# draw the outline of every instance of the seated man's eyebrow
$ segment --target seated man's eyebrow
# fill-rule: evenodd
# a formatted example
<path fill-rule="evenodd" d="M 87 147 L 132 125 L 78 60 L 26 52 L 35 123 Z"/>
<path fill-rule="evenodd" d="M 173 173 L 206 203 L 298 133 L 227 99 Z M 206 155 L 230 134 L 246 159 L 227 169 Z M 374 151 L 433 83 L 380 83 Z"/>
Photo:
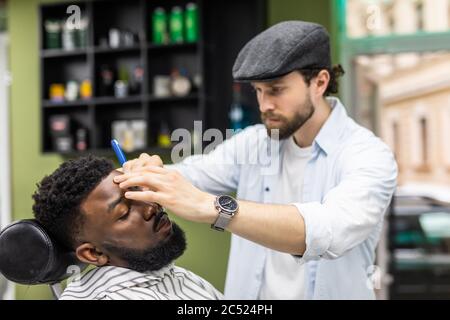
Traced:
<path fill-rule="evenodd" d="M 124 195 L 121 195 L 121 196 L 110 203 L 108 205 L 107 211 L 110 212 L 124 199 Z"/>
<path fill-rule="evenodd" d="M 125 198 L 123 193 L 121 196 L 113 201 L 109 204 L 108 205 L 107 211 L 110 212 Z M 137 186 L 133 187 L 128 188 L 128 190 L 133 191 L 142 191 L 142 188 Z"/>

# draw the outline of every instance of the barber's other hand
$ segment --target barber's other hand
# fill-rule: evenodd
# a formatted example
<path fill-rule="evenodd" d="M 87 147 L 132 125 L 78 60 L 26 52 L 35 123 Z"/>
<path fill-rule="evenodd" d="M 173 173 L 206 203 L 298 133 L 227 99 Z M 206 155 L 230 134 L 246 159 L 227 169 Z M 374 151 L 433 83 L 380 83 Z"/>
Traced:
<path fill-rule="evenodd" d="M 147 203 L 156 202 L 176 215 L 188 220 L 196 222 L 213 223 L 217 215 L 214 206 L 214 201 L 215 197 L 198 189 L 176 171 L 153 165 L 147 165 L 140 168 L 136 167 L 130 172 L 115 177 L 114 181 L 119 184 L 120 188 L 126 190 L 132 187 L 141 187 L 143 191 L 126 191 L 125 197 L 132 200 L 142 201 Z"/>

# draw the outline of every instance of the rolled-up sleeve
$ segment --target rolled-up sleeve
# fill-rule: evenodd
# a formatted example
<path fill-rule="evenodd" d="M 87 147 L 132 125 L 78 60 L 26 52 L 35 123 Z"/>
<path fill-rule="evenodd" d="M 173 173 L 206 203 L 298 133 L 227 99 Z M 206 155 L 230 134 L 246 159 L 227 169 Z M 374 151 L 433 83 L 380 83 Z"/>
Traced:
<path fill-rule="evenodd" d="M 342 157 L 339 183 L 326 194 L 322 202 L 294 203 L 305 221 L 306 250 L 303 256 L 298 261 L 305 262 L 322 258 L 329 259 L 335 259 L 340 257 L 348 251 L 366 240 L 382 220 L 389 205 L 396 186 L 397 174 L 397 166 L 391 151 L 381 142 L 374 146 L 353 146 L 352 151 L 345 152 L 345 157 Z"/>

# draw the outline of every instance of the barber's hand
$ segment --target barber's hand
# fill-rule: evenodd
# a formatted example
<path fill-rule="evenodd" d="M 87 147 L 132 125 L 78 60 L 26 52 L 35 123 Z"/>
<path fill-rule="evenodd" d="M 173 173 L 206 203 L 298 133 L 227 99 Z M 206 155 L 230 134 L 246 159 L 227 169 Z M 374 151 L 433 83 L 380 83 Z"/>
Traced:
<path fill-rule="evenodd" d="M 213 223 L 217 215 L 214 206 L 214 196 L 200 190 L 194 186 L 179 173 L 176 171 L 153 165 L 138 167 L 133 167 L 132 171 L 115 177 L 114 180 L 122 189 L 126 190 L 131 187 L 141 187 L 143 191 L 127 191 L 124 196 L 129 199 L 150 203 L 155 202 L 182 218 L 196 222 Z"/>
<path fill-rule="evenodd" d="M 160 157 L 156 155 L 150 156 L 150 155 L 146 153 L 142 153 L 138 158 L 131 160 L 128 161 L 123 164 L 123 172 L 126 173 L 133 172 L 147 166 L 156 166 L 163 167 L 163 163 Z"/>

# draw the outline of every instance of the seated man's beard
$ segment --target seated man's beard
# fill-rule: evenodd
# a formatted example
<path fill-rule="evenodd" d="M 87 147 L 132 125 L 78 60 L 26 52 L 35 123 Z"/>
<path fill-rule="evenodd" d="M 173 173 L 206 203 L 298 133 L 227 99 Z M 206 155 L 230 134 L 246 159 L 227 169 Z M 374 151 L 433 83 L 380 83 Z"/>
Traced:
<path fill-rule="evenodd" d="M 170 236 L 155 247 L 144 250 L 139 250 L 115 246 L 110 244 L 104 244 L 104 247 L 112 253 L 116 255 L 123 260 L 128 263 L 128 267 L 139 272 L 142 272 L 158 270 L 168 265 L 183 254 L 186 248 L 186 241 L 184 232 L 176 223 L 172 222 L 172 233 Z"/>
<path fill-rule="evenodd" d="M 301 113 L 296 113 L 292 119 L 290 120 L 283 116 L 274 114 L 270 111 L 265 113 L 261 113 L 261 119 L 266 128 L 268 136 L 272 138 L 276 138 L 276 136 L 272 130 L 278 130 L 278 139 L 283 140 L 288 138 L 292 135 L 300 128 L 311 118 L 314 113 L 315 109 L 311 102 L 312 101 L 307 102 L 304 106 L 305 111 Z M 277 119 L 282 123 L 280 127 L 269 127 L 264 123 L 267 118 Z"/>

